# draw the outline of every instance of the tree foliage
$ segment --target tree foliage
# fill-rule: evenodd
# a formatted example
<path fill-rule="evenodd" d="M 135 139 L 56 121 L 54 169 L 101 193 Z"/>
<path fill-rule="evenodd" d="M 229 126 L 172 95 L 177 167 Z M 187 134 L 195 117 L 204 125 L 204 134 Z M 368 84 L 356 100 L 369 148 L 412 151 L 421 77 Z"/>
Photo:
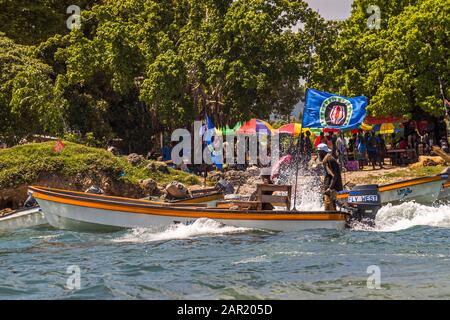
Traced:
<path fill-rule="evenodd" d="M 272 0 L 213 1 L 209 0 L 175 0 L 166 2 L 143 0 L 109 0 L 83 11 L 81 28 L 66 35 L 57 34 L 33 49 L 34 57 L 47 65 L 54 76 L 52 80 L 61 100 L 65 101 L 64 122 L 68 129 L 83 132 L 93 132 L 97 138 L 118 136 L 125 139 L 134 151 L 138 145 L 145 149 L 149 147 L 150 139 L 163 130 L 191 125 L 192 120 L 202 118 L 208 113 L 218 125 L 230 124 L 256 116 L 266 118 L 271 112 L 290 114 L 292 106 L 304 95 L 299 79 L 307 78 L 311 32 L 323 20 L 302 1 Z M 291 29 L 300 22 L 305 28 L 295 34 Z"/>
<path fill-rule="evenodd" d="M 303 1 L 273 0 L 125 0 L 81 1 L 82 12 L 81 29 L 68 32 L 66 26 L 68 1 L 62 0 L 16 1 L 0 0 L 0 43 L 0 135 L 16 140 L 31 133 L 62 134 L 67 132 L 92 133 L 94 139 L 103 141 L 118 137 L 125 140 L 131 151 L 148 151 L 160 133 L 182 126 L 190 128 L 193 120 L 200 119 L 207 113 L 216 125 L 231 125 L 253 117 L 268 118 L 271 112 L 285 117 L 304 95 L 304 85 L 347 95 L 366 95 L 370 102 L 368 110 L 373 115 L 404 115 L 423 111 L 439 117 L 443 112 L 439 84 L 440 79 L 446 95 L 450 96 L 449 61 L 449 34 L 450 0 L 355 0 L 351 18 L 342 22 L 325 21 Z M 369 5 L 378 5 L 381 10 L 381 29 L 370 30 L 367 26 Z"/>
<path fill-rule="evenodd" d="M 450 55 L 449 50 L 450 28 L 450 0 L 382 1 L 357 0 L 353 6 L 352 17 L 343 23 L 342 28 L 331 49 L 331 55 L 318 54 L 313 77 L 314 85 L 346 95 L 354 95 L 365 94 L 369 99 L 368 112 L 373 115 L 410 115 L 425 112 L 434 116 L 443 116 L 444 112 L 440 87 L 441 81 L 447 98 L 450 94 Z M 369 15 L 366 10 L 371 5 L 378 5 L 381 10 L 381 29 L 368 29 L 367 22 Z M 328 79 L 324 79 L 322 75 L 329 73 Z"/>
<path fill-rule="evenodd" d="M 55 75 L 50 67 L 38 59 L 32 57 L 30 48 L 17 44 L 0 33 L 0 134 L 6 137 L 10 141 L 16 141 L 30 132 L 37 133 L 47 133 L 58 134 L 63 132 L 63 125 L 62 116 L 66 104 L 59 87 L 55 86 L 54 79 Z"/>
<path fill-rule="evenodd" d="M 0 32 L 4 32 L 6 36 L 21 44 L 38 44 L 57 34 L 67 34 L 69 31 L 66 26 L 66 20 L 71 16 L 67 12 L 67 8 L 75 2 L 71 0 L 0 0 Z M 77 0 L 76 3 L 81 9 L 89 9 L 93 4 L 101 2 L 100 0 Z"/>

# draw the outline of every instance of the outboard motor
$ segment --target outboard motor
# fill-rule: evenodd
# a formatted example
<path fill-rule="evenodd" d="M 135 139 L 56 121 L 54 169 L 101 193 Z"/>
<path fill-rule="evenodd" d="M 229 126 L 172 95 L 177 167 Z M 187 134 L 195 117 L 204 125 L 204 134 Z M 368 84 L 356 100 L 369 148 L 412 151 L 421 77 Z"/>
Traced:
<path fill-rule="evenodd" d="M 32 193 L 28 193 L 28 197 L 25 202 L 24 204 L 24 208 L 31 208 L 37 206 L 38 204 L 36 200 L 32 195 Z"/>
<path fill-rule="evenodd" d="M 368 225 L 372 227 L 375 225 L 375 219 L 378 212 L 381 207 L 381 202 L 379 193 L 377 185 L 364 185 L 360 186 L 355 186 L 349 193 L 347 204 L 342 207 L 343 210 L 348 210 L 352 215 L 351 221 L 356 221 L 361 222 Z"/>

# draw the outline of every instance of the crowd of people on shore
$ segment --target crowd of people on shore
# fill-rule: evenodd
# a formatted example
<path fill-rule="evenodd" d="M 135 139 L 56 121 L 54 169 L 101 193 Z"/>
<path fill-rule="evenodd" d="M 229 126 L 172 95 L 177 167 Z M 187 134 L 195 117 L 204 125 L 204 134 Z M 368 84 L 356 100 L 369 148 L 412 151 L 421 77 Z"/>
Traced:
<path fill-rule="evenodd" d="M 367 131 L 359 130 L 346 137 L 344 133 L 340 132 L 322 132 L 316 137 L 312 139 L 311 132 L 302 133 L 299 138 L 300 151 L 304 160 L 308 162 L 314 152 L 320 144 L 326 144 L 331 151 L 332 156 L 337 160 L 342 168 L 349 171 L 363 170 L 367 166 L 371 166 L 373 170 L 384 167 L 386 158 L 390 159 L 392 165 L 397 165 L 401 166 L 416 162 L 421 155 L 430 156 L 432 151 L 432 146 L 439 146 L 446 154 L 450 152 L 447 136 L 443 135 L 437 140 L 433 131 L 415 129 L 402 133 L 381 134 L 374 131 Z M 286 153 L 292 154 L 292 150 Z"/>

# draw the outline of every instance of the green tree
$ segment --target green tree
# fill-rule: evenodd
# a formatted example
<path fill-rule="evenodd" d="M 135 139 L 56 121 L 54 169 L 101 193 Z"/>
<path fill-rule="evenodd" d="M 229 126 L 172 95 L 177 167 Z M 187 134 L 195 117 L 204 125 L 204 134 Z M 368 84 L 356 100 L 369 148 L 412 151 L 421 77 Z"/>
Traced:
<path fill-rule="evenodd" d="M 75 2 L 71 0 L 0 0 L 0 32 L 4 32 L 6 36 L 21 44 L 37 44 L 48 39 L 50 37 L 57 34 L 66 34 L 70 31 L 67 28 L 66 22 L 70 15 L 67 12 L 67 8 Z M 77 0 L 76 3 L 81 9 L 89 9 L 93 4 L 101 2 L 100 0 Z"/>
<path fill-rule="evenodd" d="M 446 96 L 450 95 L 450 53 L 448 49 L 450 45 L 450 1 L 425 0 L 420 2 L 415 6 L 409 6 L 399 15 L 392 18 L 384 34 L 386 45 L 383 49 L 382 54 L 372 66 L 367 78 L 367 87 L 371 86 L 376 89 L 372 97 L 370 112 L 377 114 L 386 114 L 392 111 L 398 115 L 408 113 L 416 113 L 422 110 L 434 116 L 443 117 L 444 111 L 440 89 L 440 80 L 446 91 Z"/>
<path fill-rule="evenodd" d="M 17 44 L 0 33 L 0 134 L 10 142 L 15 142 L 30 133 L 61 134 L 64 129 L 64 110 L 66 103 L 59 86 L 55 85 L 55 75 L 50 67 L 33 57 L 29 47 Z"/>
<path fill-rule="evenodd" d="M 323 21 L 302 1 L 293 1 L 278 0 L 271 3 L 261 0 L 246 0 L 240 1 L 180 0 L 168 2 L 141 0 L 111 0 L 82 13 L 82 28 L 64 36 L 55 36 L 39 46 L 35 54 L 60 74 L 60 83 L 64 90 L 64 98 L 68 101 L 69 127 L 84 132 L 93 132 L 97 138 L 102 135 L 116 135 L 141 144 L 163 130 L 190 125 L 194 119 L 203 118 L 206 111 L 218 125 L 230 124 L 256 116 L 266 118 L 273 111 L 283 114 L 289 114 L 293 105 L 303 96 L 303 90 L 298 79 L 307 77 L 309 58 L 308 52 L 298 52 L 304 49 L 309 51 L 309 41 L 313 28 Z M 305 28 L 294 34 L 290 29 L 299 23 L 303 23 Z M 96 129 L 89 119 L 102 119 Z"/>
<path fill-rule="evenodd" d="M 449 27 L 450 1 L 428 0 L 406 1 L 402 0 L 388 1 L 381 0 L 375 1 L 359 0 L 354 2 L 351 18 L 343 23 L 333 45 L 326 54 L 318 52 L 312 77 L 312 85 L 328 90 L 346 95 L 366 95 L 369 100 L 368 112 L 372 115 L 392 115 L 399 116 L 417 114 L 424 112 L 434 116 L 443 116 L 442 98 L 440 94 L 439 78 L 448 96 L 449 92 Z M 381 10 L 381 29 L 368 29 L 367 22 L 370 15 L 367 11 L 368 5 L 378 5 Z"/>

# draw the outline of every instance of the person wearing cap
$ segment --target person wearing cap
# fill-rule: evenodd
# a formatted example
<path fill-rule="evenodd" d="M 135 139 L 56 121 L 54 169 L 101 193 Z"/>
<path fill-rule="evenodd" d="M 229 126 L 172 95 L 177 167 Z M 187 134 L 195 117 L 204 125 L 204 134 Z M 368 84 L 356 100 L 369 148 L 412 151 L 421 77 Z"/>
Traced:
<path fill-rule="evenodd" d="M 319 144 L 317 147 L 319 158 L 323 165 L 325 170 L 324 174 L 325 174 L 323 185 L 323 198 L 326 211 L 336 211 L 336 196 L 338 192 L 343 190 L 343 186 L 340 167 L 336 159 L 332 156 L 331 151 L 326 144 Z"/>

